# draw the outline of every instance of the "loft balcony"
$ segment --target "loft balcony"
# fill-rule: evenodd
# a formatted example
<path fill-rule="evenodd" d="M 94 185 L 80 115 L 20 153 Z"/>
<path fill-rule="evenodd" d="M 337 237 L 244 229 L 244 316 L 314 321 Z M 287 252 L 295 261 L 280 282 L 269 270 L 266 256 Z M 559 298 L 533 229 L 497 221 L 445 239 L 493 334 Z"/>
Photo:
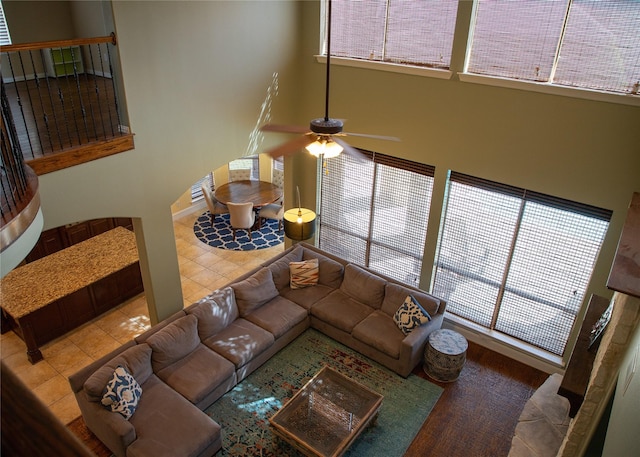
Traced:
<path fill-rule="evenodd" d="M 0 277 L 19 264 L 30 251 L 37 241 L 43 226 L 38 189 L 38 176 L 51 172 L 133 149 L 133 136 L 128 129 L 123 94 L 118 83 L 119 67 L 115 35 L 103 37 L 8 45 L 0 47 L 1 110 L 2 114 L 0 180 L 0 251 L 2 257 Z"/>
<path fill-rule="evenodd" d="M 15 146 L 19 148 L 26 164 L 40 175 L 129 150 L 134 149 L 133 136 L 128 129 L 123 93 L 119 83 L 118 61 L 115 35 L 102 37 L 9 45 L 1 47 L 2 104 L 3 116 L 15 139 Z"/>

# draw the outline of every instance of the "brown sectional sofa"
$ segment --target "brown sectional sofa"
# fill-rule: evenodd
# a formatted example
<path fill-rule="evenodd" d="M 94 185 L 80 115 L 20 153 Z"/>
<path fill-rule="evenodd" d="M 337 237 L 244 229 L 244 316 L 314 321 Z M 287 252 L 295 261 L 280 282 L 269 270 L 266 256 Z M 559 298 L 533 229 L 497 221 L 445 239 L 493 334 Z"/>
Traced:
<path fill-rule="evenodd" d="M 442 324 L 445 302 L 414 288 L 409 287 L 333 256 L 305 243 L 299 243 L 266 263 L 170 317 L 121 347 L 72 375 L 69 379 L 86 424 L 117 456 L 213 456 L 221 447 L 221 430 L 219 425 L 204 413 L 205 409 L 308 328 L 312 327 L 371 358 L 406 377 L 420 361 L 428 335 Z M 121 414 L 111 411 L 101 404 L 104 389 L 117 366 L 123 366 L 141 386 L 142 394 L 134 413 L 128 420 Z M 408 295 L 413 295 L 432 318 L 429 322 L 418 327 L 405 336 L 392 319 L 394 314 Z M 303 288 L 291 288 L 289 263 L 318 258 L 317 285 Z"/>

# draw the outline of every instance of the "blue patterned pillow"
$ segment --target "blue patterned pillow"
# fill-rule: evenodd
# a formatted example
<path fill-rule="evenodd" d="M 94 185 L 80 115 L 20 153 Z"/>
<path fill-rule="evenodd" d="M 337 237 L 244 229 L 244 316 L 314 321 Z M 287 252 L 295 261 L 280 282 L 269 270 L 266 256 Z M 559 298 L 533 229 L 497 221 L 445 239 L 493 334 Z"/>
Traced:
<path fill-rule="evenodd" d="M 406 335 L 407 335 L 415 328 L 431 320 L 431 316 L 422 307 L 412 295 L 409 295 L 398 309 L 394 315 L 394 320 L 399 329 Z"/>
<path fill-rule="evenodd" d="M 121 414 L 128 420 L 134 413 L 142 394 L 142 390 L 140 386 L 133 376 L 122 366 L 118 366 L 114 371 L 113 376 L 106 386 L 101 403 L 105 406 L 109 407 L 112 412 L 117 412 Z"/>

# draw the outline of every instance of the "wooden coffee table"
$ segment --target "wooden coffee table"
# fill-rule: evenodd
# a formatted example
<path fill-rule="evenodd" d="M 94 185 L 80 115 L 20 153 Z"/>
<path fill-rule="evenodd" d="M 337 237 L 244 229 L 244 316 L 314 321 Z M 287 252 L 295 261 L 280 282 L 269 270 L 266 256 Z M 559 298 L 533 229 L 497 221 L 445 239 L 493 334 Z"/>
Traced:
<path fill-rule="evenodd" d="M 275 434 L 292 445 L 307 456 L 339 456 L 343 454 L 372 420 L 376 418 L 383 401 L 383 396 L 330 368 L 325 366 L 273 416 L 269 420 Z"/>

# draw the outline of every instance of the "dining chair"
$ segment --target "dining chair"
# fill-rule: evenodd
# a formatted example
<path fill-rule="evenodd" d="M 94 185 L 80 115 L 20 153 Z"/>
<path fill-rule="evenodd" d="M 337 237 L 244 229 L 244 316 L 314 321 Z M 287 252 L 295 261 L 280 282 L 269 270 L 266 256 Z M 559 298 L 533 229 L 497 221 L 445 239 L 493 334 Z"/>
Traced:
<path fill-rule="evenodd" d="M 264 219 L 271 219 L 278 220 L 278 231 L 281 231 L 282 229 L 284 211 L 283 204 L 273 203 L 261 207 L 258 213 L 258 217 L 260 218 L 260 223 Z"/>
<path fill-rule="evenodd" d="M 230 222 L 233 232 L 233 239 L 235 242 L 236 236 L 236 230 L 241 229 L 246 230 L 249 234 L 249 238 L 252 238 L 252 231 L 251 229 L 255 222 L 255 213 L 253 209 L 253 205 L 251 202 L 241 203 L 235 203 L 229 202 L 227 205 L 230 216 Z"/>
<path fill-rule="evenodd" d="M 230 170 L 229 173 L 229 179 L 231 182 L 235 181 L 246 180 L 250 180 L 251 178 L 251 169 L 238 169 L 234 170 Z"/>
<path fill-rule="evenodd" d="M 216 215 L 219 215 L 229 213 L 229 210 L 227 206 L 221 203 L 216 199 L 212 190 L 209 184 L 206 181 L 201 184 L 202 192 L 208 208 L 211 214 L 211 224 L 214 225 Z"/>

